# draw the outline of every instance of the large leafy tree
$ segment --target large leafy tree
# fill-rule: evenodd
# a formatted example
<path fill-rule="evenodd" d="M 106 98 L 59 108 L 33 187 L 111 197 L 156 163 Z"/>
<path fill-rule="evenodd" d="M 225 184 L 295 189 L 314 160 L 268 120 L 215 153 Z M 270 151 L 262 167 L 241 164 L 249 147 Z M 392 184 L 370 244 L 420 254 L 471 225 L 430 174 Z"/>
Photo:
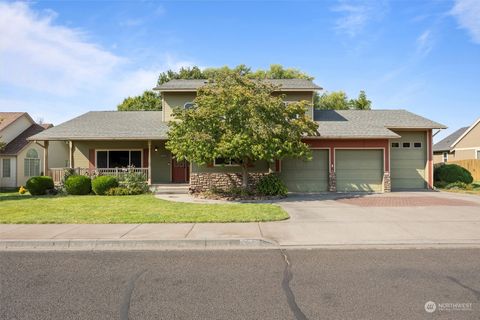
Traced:
<path fill-rule="evenodd" d="M 216 75 L 215 80 L 199 89 L 195 102 L 196 106 L 191 109 L 178 108 L 174 110 L 174 117 L 180 121 L 171 121 L 166 146 L 179 160 L 193 161 L 201 165 L 211 163 L 217 158 L 221 157 L 238 162 L 242 169 L 242 186 L 247 188 L 249 163 L 254 161 L 261 160 L 270 162 L 287 157 L 298 157 L 311 158 L 311 153 L 307 145 L 300 140 L 304 135 L 316 135 L 317 124 L 310 119 L 306 112 L 308 103 L 304 101 L 285 104 L 281 96 L 272 96 L 276 88 L 262 81 L 253 80 L 244 75 L 226 70 Z"/>
<path fill-rule="evenodd" d="M 317 95 L 315 98 L 315 108 L 323 110 L 347 110 L 351 109 L 360 110 L 371 110 L 371 101 L 367 97 L 364 91 L 360 91 L 359 95 L 357 99 L 349 99 L 346 93 L 342 91 L 335 91 L 329 93 L 327 92 L 321 95 Z"/>
<path fill-rule="evenodd" d="M 161 98 L 158 94 L 152 91 L 145 91 L 142 95 L 133 97 L 129 97 L 123 100 L 123 102 L 117 106 L 117 111 L 150 111 L 161 110 L 162 107 Z"/>

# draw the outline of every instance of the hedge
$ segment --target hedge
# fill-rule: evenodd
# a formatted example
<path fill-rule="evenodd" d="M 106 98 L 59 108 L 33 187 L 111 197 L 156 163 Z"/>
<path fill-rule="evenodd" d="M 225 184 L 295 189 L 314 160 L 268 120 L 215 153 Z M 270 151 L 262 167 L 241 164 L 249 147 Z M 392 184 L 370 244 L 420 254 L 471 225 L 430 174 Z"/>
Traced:
<path fill-rule="evenodd" d="M 45 195 L 49 189 L 54 189 L 54 183 L 52 178 L 48 176 L 34 176 L 36 177 L 32 177 L 27 181 L 26 185 L 26 189 L 29 191 L 31 195 Z"/>

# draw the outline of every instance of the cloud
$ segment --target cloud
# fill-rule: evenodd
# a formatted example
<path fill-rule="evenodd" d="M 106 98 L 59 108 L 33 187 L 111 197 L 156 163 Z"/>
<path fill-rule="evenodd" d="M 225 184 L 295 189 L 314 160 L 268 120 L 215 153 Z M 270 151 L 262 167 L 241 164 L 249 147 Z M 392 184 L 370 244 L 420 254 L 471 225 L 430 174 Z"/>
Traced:
<path fill-rule="evenodd" d="M 170 69 L 177 70 L 183 66 L 196 65 L 193 61 L 179 58 L 171 53 L 155 53 L 155 59 L 147 59 L 147 64 L 136 55 L 129 57 L 121 56 L 91 41 L 85 31 L 56 24 L 55 19 L 57 15 L 54 11 L 46 10 L 39 12 L 35 11 L 26 3 L 0 3 L 0 85 L 1 91 L 0 110 L 14 110 L 30 112 L 33 116 L 41 116 L 47 121 L 60 122 L 86 111 L 113 109 L 126 97 L 140 94 L 156 85 L 159 73 Z"/>
<path fill-rule="evenodd" d="M 480 43 L 480 1 L 476 0 L 455 0 L 455 4 L 450 13 L 455 16 L 460 27 L 467 30 L 471 37 L 473 42 Z"/>
<path fill-rule="evenodd" d="M 386 4 L 382 1 L 354 1 L 340 0 L 337 6 L 333 7 L 331 11 L 339 12 L 342 16 L 337 19 L 335 24 L 335 28 L 338 32 L 343 33 L 351 37 L 354 37 L 363 32 L 367 25 L 372 21 L 380 20 L 385 14 L 386 10 Z"/>
<path fill-rule="evenodd" d="M 101 81 L 117 66 L 122 62 L 122 58 L 115 55 L 86 40 L 86 36 L 80 31 L 53 24 L 56 14 L 51 11 L 45 11 L 40 15 L 31 10 L 27 3 L 16 3 L 0 3 L 0 28 L 2 36 L 0 42 L 0 54 L 2 65 L 0 72 L 0 81 L 34 90 L 68 94 L 82 87 L 91 85 Z"/>
<path fill-rule="evenodd" d="M 417 54 L 421 57 L 425 57 L 432 50 L 433 46 L 433 41 L 432 30 L 428 29 L 421 33 L 421 34 L 417 39 Z"/>

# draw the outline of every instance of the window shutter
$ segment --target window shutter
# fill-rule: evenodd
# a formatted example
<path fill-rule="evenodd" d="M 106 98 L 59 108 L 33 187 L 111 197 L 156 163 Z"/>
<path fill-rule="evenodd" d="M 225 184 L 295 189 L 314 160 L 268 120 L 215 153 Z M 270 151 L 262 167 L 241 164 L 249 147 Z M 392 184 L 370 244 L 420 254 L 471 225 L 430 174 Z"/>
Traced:
<path fill-rule="evenodd" d="M 143 149 L 143 162 L 142 164 L 144 168 L 148 168 L 149 164 L 149 157 L 148 159 L 149 153 L 149 149 Z"/>
<path fill-rule="evenodd" d="M 89 170 L 90 172 L 94 170 L 95 170 L 95 149 L 89 149 Z"/>

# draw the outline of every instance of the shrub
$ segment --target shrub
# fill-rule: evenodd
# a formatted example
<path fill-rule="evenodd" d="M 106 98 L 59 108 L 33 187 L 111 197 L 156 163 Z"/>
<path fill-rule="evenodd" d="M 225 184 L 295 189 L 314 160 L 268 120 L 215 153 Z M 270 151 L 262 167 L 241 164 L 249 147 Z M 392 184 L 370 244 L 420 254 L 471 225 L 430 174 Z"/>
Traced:
<path fill-rule="evenodd" d="M 52 178 L 47 176 L 35 176 L 37 177 L 32 177 L 28 180 L 26 184 L 26 188 L 30 193 L 32 195 L 45 195 L 49 189 L 54 189 L 54 183 Z"/>
<path fill-rule="evenodd" d="M 449 184 L 447 182 L 441 181 L 436 181 L 434 184 L 435 187 L 441 189 L 447 188 L 445 187 Z"/>
<path fill-rule="evenodd" d="M 109 189 L 108 189 L 105 194 L 108 196 L 119 196 L 130 195 L 130 190 L 124 187 L 114 187 Z"/>
<path fill-rule="evenodd" d="M 68 177 L 68 178 L 65 182 L 65 188 L 67 193 L 73 195 L 86 195 L 90 193 L 91 191 L 91 180 L 89 177 L 81 175 L 73 175 Z"/>
<path fill-rule="evenodd" d="M 445 186 L 445 189 L 451 189 L 466 190 L 468 186 L 466 183 L 462 182 L 452 182 L 454 183 L 450 183 Z"/>
<path fill-rule="evenodd" d="M 133 195 L 140 194 L 148 193 L 149 191 L 148 185 L 146 181 L 145 177 L 143 174 L 137 173 L 134 172 L 129 170 L 128 172 L 124 174 L 123 178 L 120 182 L 120 186 L 125 188 L 129 190 L 129 194 Z"/>
<path fill-rule="evenodd" d="M 455 182 L 463 182 L 469 184 L 473 182 L 473 178 L 470 172 L 466 169 L 458 165 L 454 164 L 446 164 L 441 166 L 440 166 L 435 169 L 434 174 L 435 181 L 441 181 L 445 182 L 449 184 Z"/>
<path fill-rule="evenodd" d="M 268 174 L 270 175 L 263 176 L 256 185 L 256 189 L 260 195 L 275 196 L 286 196 L 288 192 L 287 188 L 283 182 L 276 174 Z"/>
<path fill-rule="evenodd" d="M 95 194 L 100 195 L 105 195 L 108 190 L 119 186 L 118 180 L 115 177 L 111 176 L 101 176 L 94 178 L 92 181 L 92 189 Z"/>

